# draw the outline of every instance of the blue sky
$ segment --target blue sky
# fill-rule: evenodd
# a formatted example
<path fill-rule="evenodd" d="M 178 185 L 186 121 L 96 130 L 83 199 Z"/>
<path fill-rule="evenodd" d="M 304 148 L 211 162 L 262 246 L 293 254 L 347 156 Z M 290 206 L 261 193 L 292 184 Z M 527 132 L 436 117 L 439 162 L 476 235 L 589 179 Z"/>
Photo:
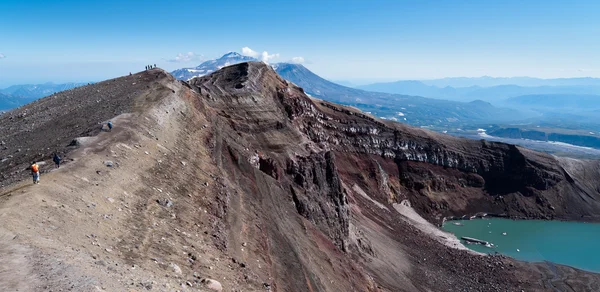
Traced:
<path fill-rule="evenodd" d="M 280 55 L 271 62 L 290 60 L 294 57 L 303 57 L 307 67 L 323 77 L 335 80 L 373 80 L 424 79 L 457 76 L 514 76 L 557 77 L 600 76 L 600 17 L 600 1 L 421 1 L 417 0 L 323 1 L 117 1 L 13 1 L 1 0 L 0 8 L 0 87 L 18 83 L 27 83 L 101 80 L 137 71 L 150 62 L 168 70 L 199 64 L 201 59 L 211 59 L 230 51 L 240 51 L 244 47 Z M 168 62 L 179 54 L 193 51 L 194 57 L 188 62 Z"/>

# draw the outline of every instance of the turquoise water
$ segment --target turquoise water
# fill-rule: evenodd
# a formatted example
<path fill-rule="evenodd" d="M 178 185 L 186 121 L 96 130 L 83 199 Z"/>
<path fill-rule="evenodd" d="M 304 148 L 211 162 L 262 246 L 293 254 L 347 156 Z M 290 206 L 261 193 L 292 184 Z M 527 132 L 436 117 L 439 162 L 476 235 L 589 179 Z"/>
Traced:
<path fill-rule="evenodd" d="M 476 244 L 464 244 L 469 248 L 479 252 L 488 253 L 497 252 L 521 260 L 533 262 L 548 261 L 594 272 L 600 272 L 600 224 L 592 223 L 529 220 L 493 219 L 486 219 L 449 221 L 444 224 L 443 229 L 456 235 L 459 239 L 464 236 L 479 239 L 493 243 L 495 247 L 491 248 Z M 464 226 L 457 226 L 452 223 L 460 223 Z M 501 234 L 506 231 L 506 235 Z"/>

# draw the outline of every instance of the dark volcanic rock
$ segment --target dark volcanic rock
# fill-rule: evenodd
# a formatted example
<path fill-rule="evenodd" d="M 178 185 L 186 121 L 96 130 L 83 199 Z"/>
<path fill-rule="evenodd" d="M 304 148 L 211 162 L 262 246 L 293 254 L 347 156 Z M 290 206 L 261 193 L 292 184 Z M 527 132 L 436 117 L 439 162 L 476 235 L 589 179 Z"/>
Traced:
<path fill-rule="evenodd" d="M 339 175 L 335 163 L 334 154 L 330 151 L 323 153 L 315 153 L 308 157 L 297 157 L 295 161 L 288 162 L 287 173 L 292 176 L 297 187 L 292 186 L 291 190 L 295 206 L 299 214 L 303 216 L 315 224 L 334 241 L 337 246 L 342 249 L 346 250 L 345 241 L 348 237 L 349 221 L 349 206 L 340 182 Z"/>
<path fill-rule="evenodd" d="M 259 162 L 258 160 L 260 170 L 270 176 L 276 179 L 279 179 L 280 174 L 280 170 L 278 166 L 276 161 L 271 158 L 269 158 L 259 157 Z"/>

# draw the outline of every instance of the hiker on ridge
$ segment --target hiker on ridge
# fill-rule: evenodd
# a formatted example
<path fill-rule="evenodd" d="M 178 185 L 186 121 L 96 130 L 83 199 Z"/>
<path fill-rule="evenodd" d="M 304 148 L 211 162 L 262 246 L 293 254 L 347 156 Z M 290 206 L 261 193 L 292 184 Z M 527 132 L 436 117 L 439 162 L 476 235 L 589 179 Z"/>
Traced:
<path fill-rule="evenodd" d="M 39 184 L 40 177 L 39 166 L 35 161 L 33 161 L 31 167 L 30 166 L 32 173 L 33 179 L 33 183 L 35 184 Z"/>
<path fill-rule="evenodd" d="M 57 154 L 59 153 L 55 153 L 53 157 L 53 160 L 56 165 L 56 168 L 59 168 L 60 167 L 61 157 Z"/>
<path fill-rule="evenodd" d="M 110 132 L 112 130 L 113 126 L 112 121 L 108 121 L 107 125 L 108 127 L 108 131 Z"/>

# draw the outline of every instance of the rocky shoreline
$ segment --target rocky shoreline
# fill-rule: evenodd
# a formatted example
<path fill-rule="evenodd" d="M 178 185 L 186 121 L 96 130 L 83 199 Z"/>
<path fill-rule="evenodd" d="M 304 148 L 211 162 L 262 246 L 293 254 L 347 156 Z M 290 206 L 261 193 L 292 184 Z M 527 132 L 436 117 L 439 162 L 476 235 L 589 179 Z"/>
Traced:
<path fill-rule="evenodd" d="M 496 214 L 486 213 L 480 212 L 470 216 L 466 215 L 460 216 L 455 216 L 443 217 L 441 222 L 436 226 L 442 227 L 445 222 L 449 221 L 472 220 L 482 219 L 489 218 L 499 218 L 515 220 L 531 220 L 554 221 L 571 222 L 594 223 L 599 223 L 600 221 L 597 217 L 592 217 L 593 220 L 583 220 L 562 219 L 558 218 L 538 217 L 511 216 L 506 214 Z"/>

